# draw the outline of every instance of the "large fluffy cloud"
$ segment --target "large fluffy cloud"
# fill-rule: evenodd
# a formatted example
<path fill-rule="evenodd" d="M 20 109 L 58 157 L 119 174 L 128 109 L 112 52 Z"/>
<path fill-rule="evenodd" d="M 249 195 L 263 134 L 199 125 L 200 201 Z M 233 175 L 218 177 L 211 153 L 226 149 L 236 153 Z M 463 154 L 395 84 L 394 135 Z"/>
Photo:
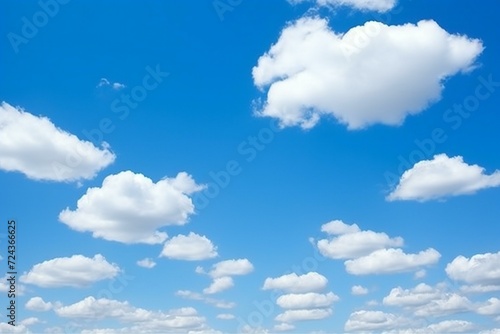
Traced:
<path fill-rule="evenodd" d="M 173 259 L 193 261 L 209 259 L 218 256 L 217 248 L 206 236 L 202 236 L 192 232 L 187 235 L 178 235 L 167 241 L 164 246 L 160 256 Z"/>
<path fill-rule="evenodd" d="M 56 258 L 34 265 L 31 270 L 20 277 L 21 282 L 36 285 L 42 287 L 84 287 L 101 280 L 115 278 L 120 272 L 119 266 L 109 263 L 101 254 L 97 254 L 93 258 L 89 258 L 82 255 L 74 255 L 70 257 Z"/>
<path fill-rule="evenodd" d="M 264 290 L 278 289 L 286 292 L 295 293 L 300 293 L 313 292 L 323 290 L 326 286 L 328 282 L 327 278 L 320 274 L 316 272 L 311 272 L 301 275 L 297 275 L 296 273 L 292 273 L 275 278 L 266 278 L 263 287 Z"/>
<path fill-rule="evenodd" d="M 188 217 L 194 213 L 194 206 L 189 195 L 202 189 L 202 186 L 196 184 L 190 175 L 184 172 L 179 173 L 175 178 L 165 178 L 155 183 L 150 179 L 142 174 L 125 171 L 105 177 L 101 187 L 89 188 L 86 193 L 79 199 L 75 210 L 65 209 L 59 215 L 59 220 L 73 229 L 82 232 L 91 231 L 94 237 L 126 243 L 141 243 L 154 244 L 161 243 L 168 237 L 165 232 L 157 231 L 161 227 L 169 225 L 183 225 L 188 221 Z"/>
<path fill-rule="evenodd" d="M 419 113 L 439 99 L 444 86 L 443 81 L 459 72 L 470 70 L 483 48 L 481 41 L 461 35 L 450 34 L 433 21 L 421 21 L 416 24 L 390 26 L 377 22 L 369 22 L 351 29 L 344 34 L 332 31 L 325 19 L 304 17 L 284 28 L 278 40 L 258 61 L 252 72 L 255 85 L 262 90 L 267 89 L 267 97 L 263 103 L 257 103 L 257 115 L 277 118 L 283 126 L 313 127 L 322 116 L 332 116 L 351 129 L 359 129 L 375 123 L 394 125 L 401 124 L 407 115 Z"/>
<path fill-rule="evenodd" d="M 467 194 L 472 194 L 479 190 L 487 188 L 500 186 L 500 169 L 489 175 L 485 173 L 485 169 L 477 165 L 470 165 L 464 162 L 463 157 L 459 156 L 449 157 L 445 154 L 434 155 L 432 160 L 424 160 L 417 163 L 410 169 L 404 172 L 396 188 L 387 197 L 388 200 L 412 200 L 423 201 L 451 196 Z"/>
<path fill-rule="evenodd" d="M 321 6 L 336 7 L 342 6 L 351 7 L 360 10 L 364 11 L 368 11 L 386 12 L 392 9 L 396 4 L 396 0 L 314 0 L 317 6 Z M 292 4 L 303 3 L 301 2 L 312 1 L 310 0 L 287 0 Z"/>
<path fill-rule="evenodd" d="M 94 146 L 91 142 L 82 140 L 76 136 L 57 127 L 48 118 L 41 116 L 36 116 L 19 108 L 14 107 L 3 101 L 0 105 L 0 169 L 7 171 L 21 172 L 31 179 L 37 180 L 64 181 L 75 181 L 83 179 L 91 179 L 101 170 L 112 163 L 115 159 L 115 155 L 110 151 L 106 144 L 101 149 Z"/>

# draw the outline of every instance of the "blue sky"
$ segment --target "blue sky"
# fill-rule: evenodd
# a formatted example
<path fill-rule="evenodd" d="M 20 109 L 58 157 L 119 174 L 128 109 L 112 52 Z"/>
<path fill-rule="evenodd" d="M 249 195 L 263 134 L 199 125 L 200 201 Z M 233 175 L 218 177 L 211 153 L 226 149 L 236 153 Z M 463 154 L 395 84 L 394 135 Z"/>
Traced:
<path fill-rule="evenodd" d="M 3 314 L 0 329 L 4 333 L 332 333 L 355 332 L 382 333 L 500 333 L 500 226 L 500 168 L 499 143 L 500 70 L 496 4 L 446 0 L 431 5 L 417 1 L 395 0 L 310 0 L 173 2 L 44 0 L 2 2 L 0 106 L 1 264 L 0 303 L 8 306 L 6 222 L 14 218 L 17 224 L 16 327 Z"/>

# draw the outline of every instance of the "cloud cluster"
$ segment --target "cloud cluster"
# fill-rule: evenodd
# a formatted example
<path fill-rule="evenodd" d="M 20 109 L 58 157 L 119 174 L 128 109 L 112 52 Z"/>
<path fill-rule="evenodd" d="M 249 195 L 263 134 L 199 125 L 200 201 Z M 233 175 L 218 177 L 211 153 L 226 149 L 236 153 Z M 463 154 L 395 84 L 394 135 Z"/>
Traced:
<path fill-rule="evenodd" d="M 234 286 L 234 282 L 232 276 L 240 276 L 250 274 L 254 269 L 253 264 L 247 259 L 233 259 L 221 261 L 213 265 L 211 270 L 207 273 L 202 267 L 197 267 L 196 272 L 200 274 L 206 274 L 213 279 L 211 285 L 203 290 L 203 294 L 215 294 L 226 290 Z"/>
<path fill-rule="evenodd" d="M 325 290 L 328 283 L 327 278 L 316 272 L 309 272 L 300 276 L 294 273 L 284 275 L 274 278 L 266 278 L 263 285 L 263 290 L 280 290 L 284 293 L 276 299 L 276 304 L 285 310 L 276 316 L 274 320 L 281 322 L 275 326 L 275 330 L 288 330 L 294 328 L 293 322 L 312 320 L 317 320 L 330 317 L 333 313 L 331 308 L 333 303 L 339 300 L 339 297 L 332 292 L 320 293 Z"/>
<path fill-rule="evenodd" d="M 63 182 L 75 181 L 94 178 L 98 172 L 114 162 L 115 156 L 109 149 L 108 145 L 104 144 L 103 148 L 98 148 L 88 141 L 81 140 L 76 136 L 59 128 L 46 117 L 34 115 L 19 108 L 14 107 L 3 101 L 0 105 L 0 169 L 12 172 L 21 172 L 29 178 L 35 180 L 43 180 Z"/>
<path fill-rule="evenodd" d="M 264 103 L 257 103 L 257 115 L 276 118 L 283 127 L 299 126 L 305 129 L 314 127 L 323 116 L 333 117 L 351 129 L 360 129 L 376 123 L 391 125 L 400 125 L 408 115 L 420 113 L 440 98 L 444 85 L 444 80 L 460 72 L 470 71 L 483 48 L 481 41 L 462 35 L 450 34 L 432 20 L 421 21 L 416 24 L 390 25 L 372 21 L 343 33 L 333 31 L 325 19 L 304 17 L 284 28 L 278 40 L 258 61 L 252 72 L 254 83 L 259 89 L 267 91 Z"/>
<path fill-rule="evenodd" d="M 348 225 L 338 219 L 322 225 L 321 230 L 329 235 L 330 239 L 320 239 L 316 244 L 321 254 L 332 259 L 346 259 L 345 266 L 347 272 L 354 275 L 385 274 L 413 271 L 417 270 L 423 267 L 437 263 L 441 255 L 435 249 L 431 248 L 415 254 L 407 254 L 400 248 L 392 248 L 394 247 L 403 247 L 404 241 L 401 237 L 390 238 L 387 234 L 368 230 L 366 231 L 361 230 L 356 224 Z"/>

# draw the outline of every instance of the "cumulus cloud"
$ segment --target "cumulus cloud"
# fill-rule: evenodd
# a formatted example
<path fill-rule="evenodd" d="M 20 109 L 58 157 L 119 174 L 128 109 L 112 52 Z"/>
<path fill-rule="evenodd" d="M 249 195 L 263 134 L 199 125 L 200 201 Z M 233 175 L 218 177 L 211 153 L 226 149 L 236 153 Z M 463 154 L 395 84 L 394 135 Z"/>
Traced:
<path fill-rule="evenodd" d="M 404 307 L 414 307 L 423 305 L 432 301 L 439 298 L 442 292 L 424 283 L 420 283 L 414 289 L 404 289 L 400 287 L 393 288 L 390 292 L 388 296 L 384 297 L 383 301 L 384 305 Z"/>
<path fill-rule="evenodd" d="M 276 321 L 287 323 L 291 323 L 299 321 L 313 320 L 317 320 L 324 319 L 330 317 L 333 313 L 331 309 L 325 309 L 322 308 L 318 309 L 309 309 L 289 310 L 277 315 L 275 318 Z"/>
<path fill-rule="evenodd" d="M 369 293 L 368 289 L 364 287 L 359 285 L 354 285 L 356 286 L 352 286 L 351 290 L 351 294 L 356 295 L 365 295 Z"/>
<path fill-rule="evenodd" d="M 477 254 L 469 258 L 465 257 L 461 255 L 455 258 L 452 262 L 447 265 L 445 270 L 447 274 L 451 279 L 465 282 L 471 284 L 500 286 L 500 252 L 494 253 Z"/>
<path fill-rule="evenodd" d="M 486 315 L 500 315 L 500 299 L 495 297 L 487 300 L 487 301 L 476 308 L 476 312 L 479 314 Z"/>
<path fill-rule="evenodd" d="M 172 259 L 193 261 L 209 259 L 218 256 L 217 248 L 206 236 L 202 236 L 192 232 L 190 232 L 188 236 L 180 234 L 165 242 L 163 249 L 160 256 Z"/>
<path fill-rule="evenodd" d="M 429 332 L 434 333 L 471 333 L 474 328 L 474 324 L 468 321 L 462 320 L 446 320 L 438 323 L 429 325 L 428 328 Z"/>
<path fill-rule="evenodd" d="M 447 293 L 432 301 L 416 309 L 414 315 L 424 317 L 435 316 L 440 316 L 459 313 L 469 311 L 472 307 L 471 303 L 469 299 L 456 293 Z"/>
<path fill-rule="evenodd" d="M 163 332 L 180 331 L 185 332 L 192 330 L 206 329 L 206 319 L 198 314 L 196 309 L 189 307 L 182 308 L 165 311 L 152 311 L 132 306 L 128 301 L 120 301 L 103 298 L 97 299 L 91 296 L 73 304 L 60 307 L 54 310 L 58 316 L 73 319 L 86 319 L 90 320 L 107 319 L 114 319 L 132 325 L 123 331 L 128 333 L 137 332 Z"/>
<path fill-rule="evenodd" d="M 386 12 L 392 9 L 396 4 L 396 0 L 314 0 L 317 6 L 335 7 L 339 7 L 343 6 L 352 8 L 363 11 L 367 11 Z M 310 2 L 312 0 L 288 0 L 289 3 L 294 4 L 302 3 L 308 1 Z"/>
<path fill-rule="evenodd" d="M 220 261 L 212 266 L 212 270 L 208 273 L 212 278 L 216 278 L 225 276 L 246 275 L 252 272 L 254 268 L 251 262 L 247 259 L 232 259 L 230 260 Z"/>
<path fill-rule="evenodd" d="M 98 148 L 88 141 L 81 140 L 76 136 L 57 127 L 46 117 L 34 115 L 19 108 L 14 107 L 3 101 L 0 105 L 0 169 L 11 172 L 21 172 L 29 178 L 35 180 L 43 180 L 63 182 L 68 182 L 94 178 L 98 172 L 114 162 L 115 156 L 109 149 L 108 145 L 104 143 L 102 148 Z"/>
<path fill-rule="evenodd" d="M 221 261 L 213 265 L 211 270 L 207 273 L 202 267 L 198 266 L 195 271 L 196 273 L 203 274 L 208 274 L 213 280 L 210 286 L 202 291 L 206 294 L 212 294 L 220 292 L 228 289 L 234 286 L 233 280 L 231 276 L 237 276 L 246 275 L 250 273 L 254 270 L 253 264 L 247 259 L 233 259 Z"/>
<path fill-rule="evenodd" d="M 234 285 L 233 279 L 230 277 L 226 276 L 224 277 L 218 277 L 214 279 L 210 286 L 204 289 L 202 293 L 209 294 L 215 294 L 224 291 L 233 287 Z"/>
<path fill-rule="evenodd" d="M 275 278 L 266 278 L 263 287 L 264 290 L 276 289 L 281 290 L 285 292 L 295 293 L 299 293 L 314 292 L 322 290 L 327 286 L 328 280 L 322 275 L 316 272 L 310 272 L 300 276 L 295 273 L 285 275 Z"/>
<path fill-rule="evenodd" d="M 433 160 L 424 160 L 417 163 L 410 169 L 404 172 L 396 188 L 387 196 L 387 200 L 391 201 L 398 200 L 411 200 L 424 201 L 452 196 L 472 194 L 482 189 L 500 186 L 500 170 L 497 170 L 493 173 L 489 175 L 485 173 L 485 169 L 477 165 L 470 165 L 465 163 L 462 156 L 449 157 L 445 154 L 434 155 Z"/>
<path fill-rule="evenodd" d="M 138 266 L 145 268 L 151 269 L 152 268 L 156 266 L 156 262 L 149 258 L 145 258 L 136 262 Z"/>
<path fill-rule="evenodd" d="M 34 297 L 30 299 L 29 299 L 25 305 L 26 310 L 42 312 L 48 311 L 52 309 L 54 305 L 50 302 L 46 302 L 40 297 Z"/>
<path fill-rule="evenodd" d="M 421 112 L 440 99 L 444 84 L 444 80 L 460 72 L 469 71 L 483 48 L 481 41 L 462 35 L 448 33 L 432 20 L 391 26 L 372 21 L 343 33 L 333 31 L 325 19 L 304 17 L 285 27 L 278 40 L 258 61 L 252 72 L 254 83 L 261 90 L 267 90 L 266 101 L 256 103 L 256 115 L 277 118 L 282 126 L 300 126 L 305 129 L 313 128 L 323 116 L 332 116 L 350 129 L 360 129 L 376 123 L 399 126 L 408 115 Z"/>
<path fill-rule="evenodd" d="M 361 231 L 356 224 L 350 225 L 346 224 L 339 220 L 337 220 L 324 224 L 321 228 L 322 231 L 335 236 L 330 239 L 322 239 L 317 242 L 317 246 L 321 254 L 332 259 L 349 259 L 358 257 L 368 255 L 374 251 L 387 247 L 397 247 L 402 246 L 404 241 L 401 237 L 391 238 L 386 233 L 379 233 L 371 231 Z"/>
<path fill-rule="evenodd" d="M 70 257 L 56 258 L 34 265 L 29 272 L 25 273 L 20 277 L 20 281 L 24 283 L 31 284 L 46 288 L 59 287 L 85 287 L 90 285 L 95 282 L 116 277 L 121 271 L 119 267 L 115 264 L 109 263 L 101 254 L 97 254 L 93 258 L 89 258 L 82 255 L 74 255 Z"/>
<path fill-rule="evenodd" d="M 339 300 L 339 297 L 332 292 L 324 294 L 309 292 L 310 293 L 294 294 L 286 294 L 279 297 L 276 302 L 279 307 L 286 309 L 304 309 L 323 308 L 330 307 L 334 302 Z"/>
<path fill-rule="evenodd" d="M 350 314 L 349 318 L 345 324 L 344 329 L 349 332 L 354 331 L 366 331 L 383 330 L 387 330 L 402 326 L 408 323 L 408 320 L 402 317 L 400 317 L 391 313 L 385 313 L 381 311 L 375 311 L 359 310 L 361 311 L 356 311 Z"/>
<path fill-rule="evenodd" d="M 199 293 L 188 290 L 180 290 L 175 293 L 177 297 L 178 296 L 186 299 L 195 300 L 201 301 L 207 304 L 212 305 L 218 308 L 225 309 L 230 309 L 235 307 L 237 305 L 233 302 L 228 302 L 223 300 L 211 298 Z"/>
<path fill-rule="evenodd" d="M 223 314 L 219 314 L 215 317 L 218 319 L 223 320 L 231 320 L 235 318 L 236 317 L 232 314 L 226 313 L 221 313 Z"/>
<path fill-rule="evenodd" d="M 102 186 L 87 189 L 87 193 L 79 199 L 75 211 L 67 208 L 59 214 L 59 220 L 74 230 L 82 232 L 92 232 L 93 237 L 130 244 L 135 243 L 155 244 L 162 243 L 167 237 L 167 233 L 157 230 L 164 226 L 186 224 L 190 215 L 194 213 L 194 205 L 189 195 L 204 188 L 196 184 L 191 176 L 184 172 L 179 173 L 175 178 L 165 178 L 155 183 L 143 174 L 124 171 L 117 174 L 107 176 L 103 181 Z"/>
<path fill-rule="evenodd" d="M 400 249 L 389 248 L 391 249 L 381 249 L 373 252 L 369 255 L 346 261 L 345 266 L 348 273 L 356 275 L 381 274 L 387 274 L 411 271 L 424 266 L 428 266 L 437 263 L 441 255 L 434 249 L 430 248 L 415 254 L 406 254 Z"/>

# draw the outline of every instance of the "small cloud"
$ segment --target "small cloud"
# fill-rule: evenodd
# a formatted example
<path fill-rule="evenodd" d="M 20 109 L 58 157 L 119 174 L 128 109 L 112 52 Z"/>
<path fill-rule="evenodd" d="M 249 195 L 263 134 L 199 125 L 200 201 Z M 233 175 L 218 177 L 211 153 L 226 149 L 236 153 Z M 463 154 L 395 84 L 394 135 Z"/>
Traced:
<path fill-rule="evenodd" d="M 148 258 L 145 258 L 136 262 L 138 266 L 150 269 L 156 266 L 156 264 L 152 259 Z"/>
<path fill-rule="evenodd" d="M 351 290 L 351 294 L 359 296 L 360 295 L 365 295 L 369 293 L 368 289 L 364 287 L 359 285 L 354 285 L 356 286 L 352 286 Z"/>
<path fill-rule="evenodd" d="M 224 313 L 223 314 L 219 314 L 215 317 L 218 319 L 223 320 L 230 320 L 235 319 L 235 316 L 232 314 Z"/>
<path fill-rule="evenodd" d="M 124 84 L 117 82 L 111 82 L 107 79 L 105 78 L 101 78 L 99 81 L 99 82 L 96 87 L 97 88 L 105 87 L 109 87 L 115 90 L 120 90 L 126 87 Z"/>
<path fill-rule="evenodd" d="M 421 279 L 425 277 L 427 273 L 425 269 L 421 269 L 421 270 L 416 271 L 414 275 L 414 278 L 417 279 Z"/>
<path fill-rule="evenodd" d="M 192 232 L 187 235 L 178 235 L 164 243 L 164 247 L 160 255 L 162 257 L 166 257 L 171 259 L 193 261 L 204 260 L 218 257 L 217 248 L 206 236 L 202 236 Z"/>

